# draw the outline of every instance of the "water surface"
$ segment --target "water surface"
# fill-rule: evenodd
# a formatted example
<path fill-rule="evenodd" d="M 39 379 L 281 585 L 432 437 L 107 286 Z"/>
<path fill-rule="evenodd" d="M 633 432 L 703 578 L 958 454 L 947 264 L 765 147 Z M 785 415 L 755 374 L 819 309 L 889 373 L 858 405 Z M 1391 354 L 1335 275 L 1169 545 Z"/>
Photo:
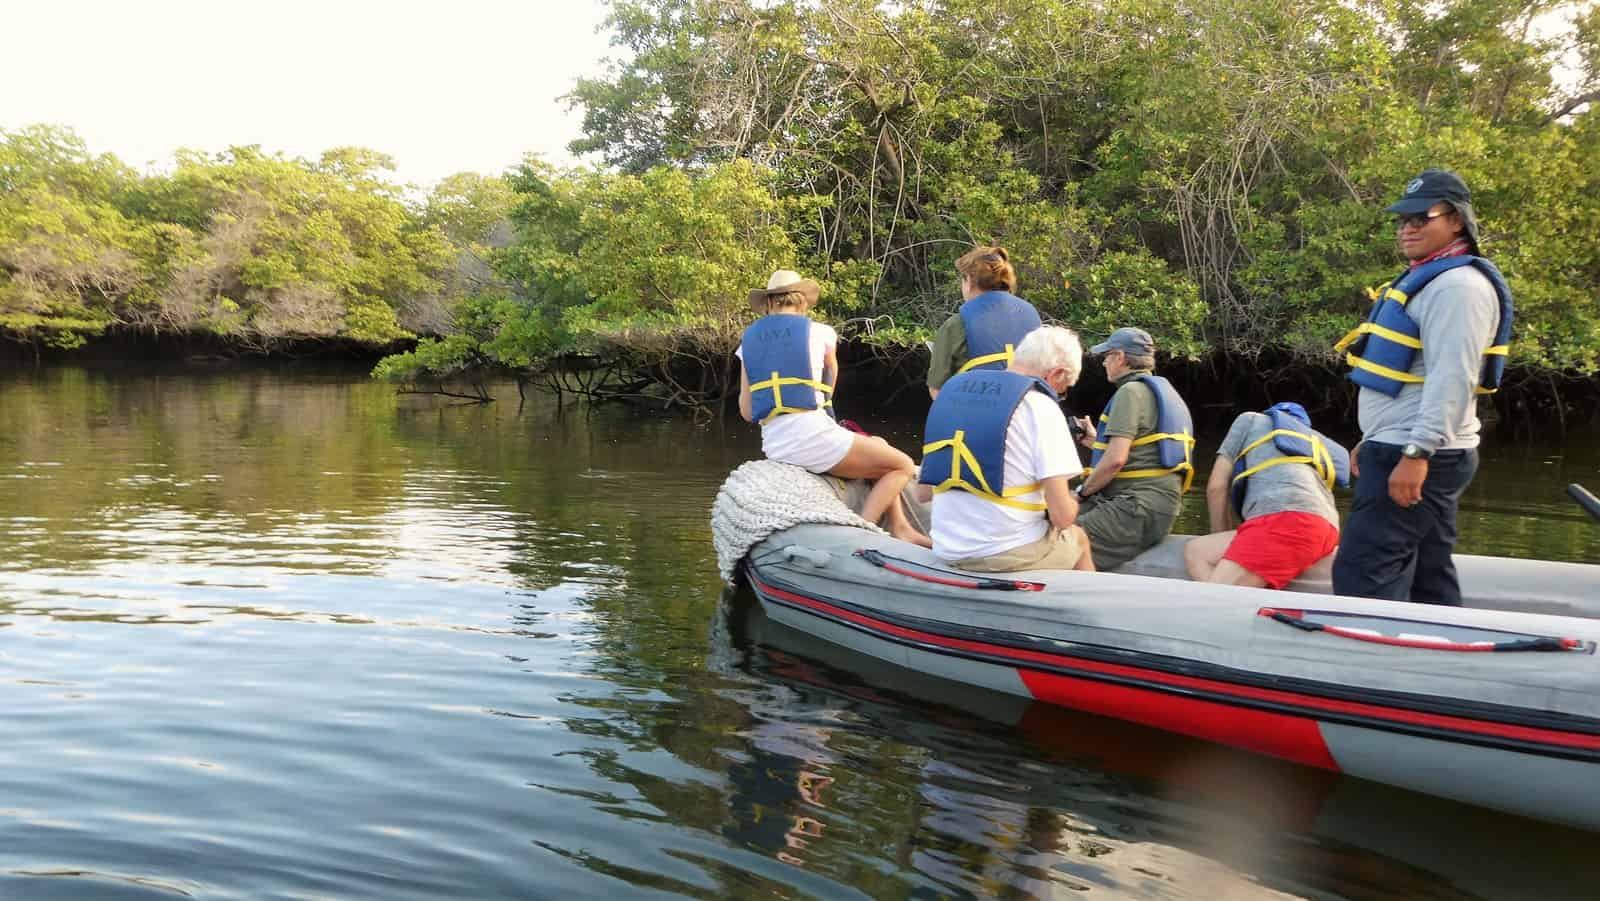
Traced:
<path fill-rule="evenodd" d="M 718 584 L 707 519 L 710 501 L 727 470 L 760 452 L 752 429 L 645 412 L 502 403 L 461 407 L 401 396 L 354 373 L 229 372 L 157 374 L 50 368 L 0 374 L 0 718 L 0 896 L 21 898 L 802 897 L 1582 897 L 1600 874 L 1593 837 L 1344 780 L 1108 721 L 1034 707 L 876 666 L 767 623 L 749 597 Z M 1463 512 L 1463 551 L 1600 562 L 1600 535 L 1559 492 L 1569 480 L 1600 485 L 1596 455 L 1492 440 Z M 915 423 L 880 423 L 846 409 L 911 448 Z M 1182 522 L 1197 531 L 1204 516 L 1193 501 Z"/>

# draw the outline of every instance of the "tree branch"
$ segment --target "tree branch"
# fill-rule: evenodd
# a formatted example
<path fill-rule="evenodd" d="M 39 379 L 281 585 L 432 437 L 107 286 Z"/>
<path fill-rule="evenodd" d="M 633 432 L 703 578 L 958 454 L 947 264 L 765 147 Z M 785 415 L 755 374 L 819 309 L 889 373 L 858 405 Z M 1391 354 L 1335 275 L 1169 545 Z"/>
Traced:
<path fill-rule="evenodd" d="M 1560 107 L 1548 115 L 1544 123 L 1548 125 L 1569 115 L 1583 105 L 1600 100 L 1600 87 L 1572 98 Z"/>

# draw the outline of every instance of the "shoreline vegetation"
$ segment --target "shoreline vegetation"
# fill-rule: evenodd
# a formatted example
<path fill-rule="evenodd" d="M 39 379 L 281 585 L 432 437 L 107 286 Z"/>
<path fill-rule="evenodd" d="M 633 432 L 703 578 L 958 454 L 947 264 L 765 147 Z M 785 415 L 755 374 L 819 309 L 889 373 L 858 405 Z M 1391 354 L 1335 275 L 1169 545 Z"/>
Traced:
<path fill-rule="evenodd" d="M 425 193 L 394 183 L 392 161 L 371 149 L 335 147 L 313 161 L 238 146 L 216 154 L 181 151 L 164 170 L 141 173 L 56 126 L 0 130 L 0 354 L 31 358 L 151 353 L 208 359 L 326 353 L 376 359 L 373 374 L 408 389 L 486 398 L 485 382 L 510 377 L 522 389 L 708 411 L 729 408 L 739 382 L 732 352 L 751 317 L 743 297 L 775 268 L 795 268 L 824 285 L 817 313 L 847 337 L 858 384 L 894 398 L 921 398 L 927 339 L 958 302 L 952 263 L 972 243 L 1003 244 L 1018 265 L 1021 295 L 1092 341 L 1125 324 L 1154 333 L 1167 371 L 1196 401 L 1258 402 L 1290 390 L 1307 405 L 1348 411 L 1353 397 L 1330 346 L 1365 313 L 1367 291 L 1401 268 L 1383 205 L 1424 166 L 1455 168 L 1473 188 L 1488 255 L 1506 272 L 1519 306 L 1507 385 L 1491 402 L 1504 421 L 1570 423 L 1593 415 L 1600 384 L 1600 8 L 1591 2 L 1306 3 L 1218 0 L 1183 3 L 952 0 L 884 6 L 864 0 L 614 0 L 609 28 L 626 57 L 601 78 L 579 81 L 569 99 L 584 113 L 584 136 L 572 145 L 595 165 L 561 170 L 532 159 L 505 175 L 455 174 Z"/>

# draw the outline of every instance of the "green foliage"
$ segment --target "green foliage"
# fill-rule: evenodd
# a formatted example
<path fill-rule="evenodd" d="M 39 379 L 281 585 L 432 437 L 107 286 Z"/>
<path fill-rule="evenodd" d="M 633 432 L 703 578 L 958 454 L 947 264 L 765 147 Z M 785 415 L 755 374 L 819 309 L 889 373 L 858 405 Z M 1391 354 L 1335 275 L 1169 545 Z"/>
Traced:
<path fill-rule="evenodd" d="M 1390 277 L 1400 264 L 1382 207 L 1415 172 L 1429 165 L 1455 166 L 1473 186 L 1488 250 L 1507 272 L 1522 302 L 1513 365 L 1597 372 L 1600 266 L 1592 236 L 1600 205 L 1594 100 L 1600 98 L 1600 17 L 1590 4 L 1534 0 L 1369 4 L 1117 0 L 1092 6 L 1056 0 L 956 0 L 887 4 L 864 0 L 620 0 L 612 4 L 616 43 L 632 53 L 608 78 L 581 83 L 572 98 L 585 112 L 586 136 L 574 145 L 634 173 L 665 165 L 691 169 L 744 158 L 768 168 L 777 197 L 820 201 L 787 228 L 813 272 L 865 266 L 872 283 L 853 282 L 851 312 L 871 341 L 908 344 L 922 339 L 958 302 L 949 263 L 972 242 L 1003 242 L 1019 267 L 1022 292 L 1051 316 L 1095 335 L 1117 324 L 1142 324 L 1175 353 L 1287 351 L 1304 359 L 1329 360 L 1329 346 L 1365 309 L 1364 288 Z M 1571 17 L 1564 31 L 1547 28 L 1558 15 Z"/>
<path fill-rule="evenodd" d="M 586 118 L 576 150 L 593 152 L 608 168 L 560 171 L 533 160 L 503 178 L 460 173 L 414 204 L 389 179 L 390 161 L 371 151 L 341 147 L 312 162 L 241 147 L 213 157 L 181 153 L 171 174 L 141 176 L 57 129 L 0 134 L 0 332 L 68 345 L 103 327 L 216 332 L 249 344 L 331 336 L 380 345 L 416 333 L 430 338 L 379 367 L 386 379 L 500 370 L 532 375 L 574 364 L 660 383 L 677 396 L 708 400 L 727 388 L 727 356 L 751 316 L 743 297 L 775 267 L 797 268 L 825 285 L 818 313 L 858 338 L 891 349 L 915 348 L 960 303 L 952 261 L 975 242 L 1006 245 L 1020 274 L 1019 291 L 1050 317 L 1097 337 L 1118 325 L 1143 325 L 1174 355 L 1287 353 L 1293 361 L 1331 361 L 1330 346 L 1366 309 L 1365 288 L 1391 277 L 1401 263 L 1382 207 L 1416 171 L 1434 164 L 1458 169 L 1473 187 L 1487 252 L 1503 267 L 1520 301 L 1512 367 L 1600 372 L 1600 123 L 1600 14 L 1591 3 L 1530 0 L 1356 3 L 1250 0 L 912 0 L 612 0 L 611 28 L 626 57 L 604 77 L 580 81 L 570 98 Z"/>
<path fill-rule="evenodd" d="M 582 256 L 563 267 L 575 274 L 576 286 L 590 302 L 567 309 L 566 322 L 576 331 L 636 346 L 664 347 L 664 341 L 718 355 L 731 353 L 751 316 L 745 295 L 776 268 L 794 266 L 796 251 L 783 226 L 783 205 L 754 166 L 742 160 L 695 173 L 659 166 L 640 175 L 591 175 L 583 180 L 577 200 L 583 207 L 577 223 Z"/>
<path fill-rule="evenodd" d="M 64 130 L 35 127 L 0 136 L 0 333 L 69 347 L 106 328 L 223 334 L 247 345 L 266 346 L 287 339 L 336 338 L 383 345 L 412 334 L 398 320 L 401 310 L 465 289 L 446 282 L 458 253 L 484 241 L 484 218 L 503 218 L 508 191 L 451 181 L 438 202 L 422 211 L 411 206 L 387 176 L 393 165 L 385 156 L 359 148 L 334 148 L 315 162 L 267 154 L 254 147 L 236 147 L 214 157 L 180 151 L 172 173 L 140 176 L 108 156 L 92 156 L 79 139 Z"/>
<path fill-rule="evenodd" d="M 140 224 L 123 215 L 116 202 L 133 180 L 133 174 L 110 157 L 92 157 L 81 141 L 65 130 L 35 126 L 15 133 L 0 131 L 0 331 L 62 347 L 77 347 L 85 335 L 98 333 L 114 322 L 118 302 L 141 291 L 148 274 L 141 270 L 138 251 L 148 240 Z"/>

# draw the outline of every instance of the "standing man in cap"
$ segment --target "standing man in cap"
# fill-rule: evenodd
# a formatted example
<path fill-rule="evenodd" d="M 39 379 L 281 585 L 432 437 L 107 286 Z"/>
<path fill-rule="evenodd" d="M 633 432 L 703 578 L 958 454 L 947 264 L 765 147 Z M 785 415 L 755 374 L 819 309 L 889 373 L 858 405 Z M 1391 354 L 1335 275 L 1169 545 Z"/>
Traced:
<path fill-rule="evenodd" d="M 1478 467 L 1479 424 L 1475 395 L 1499 388 L 1511 334 L 1513 311 L 1511 294 L 1499 270 L 1479 253 L 1477 223 L 1466 184 L 1453 172 L 1430 168 L 1408 183 L 1402 198 L 1385 210 L 1394 214 L 1399 248 L 1410 264 L 1393 282 L 1378 289 L 1368 318 L 1336 345 L 1353 368 L 1349 377 L 1359 385 L 1358 414 L 1363 436 L 1351 468 L 1357 477 L 1354 502 L 1333 567 L 1333 587 L 1337 594 L 1450 605 L 1462 603 L 1453 558 L 1458 503 Z"/>
<path fill-rule="evenodd" d="M 1193 477 L 1192 455 L 1193 430 L 1190 410 L 1167 379 L 1153 374 L 1155 347 L 1152 337 L 1142 329 L 1125 327 L 1115 330 L 1107 340 L 1091 348 L 1091 353 L 1100 356 L 1108 378 L 1116 388 L 1095 426 L 1084 416 L 1077 420 L 1084 434 L 1082 444 L 1092 449 L 1090 474 L 1078 491 L 1084 502 L 1078 521 L 1089 537 L 1097 568 L 1112 570 L 1168 536 L 1181 508 L 1181 500 Z"/>

